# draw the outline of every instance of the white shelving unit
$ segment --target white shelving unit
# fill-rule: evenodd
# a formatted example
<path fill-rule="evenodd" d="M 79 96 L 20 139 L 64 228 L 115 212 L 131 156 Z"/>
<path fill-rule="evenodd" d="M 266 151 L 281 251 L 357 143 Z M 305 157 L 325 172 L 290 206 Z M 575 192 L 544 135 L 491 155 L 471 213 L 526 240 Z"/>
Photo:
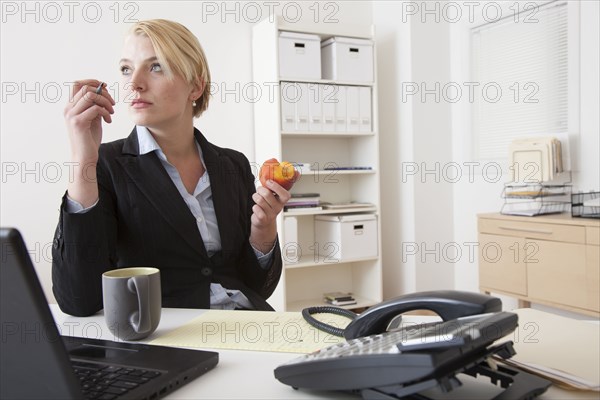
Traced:
<path fill-rule="evenodd" d="M 335 36 L 374 40 L 373 26 L 342 26 L 338 24 L 327 27 L 287 23 L 282 18 L 271 21 L 264 20 L 253 28 L 253 68 L 254 84 L 265 89 L 254 104 L 255 144 L 256 162 L 262 162 L 273 157 L 281 161 L 306 162 L 318 166 L 317 170 L 305 173 L 295 185 L 291 192 L 319 193 L 322 201 L 333 202 L 363 202 L 372 203 L 373 207 L 326 210 L 295 210 L 282 213 L 278 219 L 278 228 L 284 263 L 282 277 L 276 291 L 268 301 L 277 311 L 297 311 L 309 306 L 324 305 L 323 293 L 337 291 L 352 292 L 358 303 L 347 308 L 367 307 L 382 301 L 382 282 L 380 208 L 379 143 L 375 42 L 373 48 L 374 83 L 363 83 L 318 79 L 312 80 L 282 78 L 279 73 L 278 37 L 281 31 L 304 33 L 318 35 L 322 41 Z M 281 108 L 280 85 L 284 82 L 370 87 L 371 91 L 372 131 L 346 132 L 284 131 L 281 126 Z M 338 260 L 323 252 L 315 241 L 315 216 L 323 214 L 349 214 L 353 213 L 377 215 L 378 256 Z M 294 235 L 286 235 L 284 227 L 286 218 L 295 218 L 296 231 Z M 369 167 L 363 170 L 327 170 L 331 165 Z M 297 258 L 289 259 L 286 250 L 293 245 Z"/>

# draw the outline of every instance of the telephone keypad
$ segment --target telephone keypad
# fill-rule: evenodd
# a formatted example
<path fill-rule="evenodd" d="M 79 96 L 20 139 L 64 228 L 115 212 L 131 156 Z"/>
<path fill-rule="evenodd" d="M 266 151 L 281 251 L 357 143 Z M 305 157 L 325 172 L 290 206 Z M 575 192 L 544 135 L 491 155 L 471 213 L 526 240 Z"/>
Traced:
<path fill-rule="evenodd" d="M 353 339 L 322 349 L 298 358 L 288 364 L 343 357 L 359 357 L 363 355 L 397 354 L 415 351 L 443 349 L 465 346 L 482 337 L 482 331 L 490 327 L 484 323 L 486 315 L 479 315 L 471 317 L 465 317 L 450 321 L 428 323 L 405 327 L 396 330 Z"/>

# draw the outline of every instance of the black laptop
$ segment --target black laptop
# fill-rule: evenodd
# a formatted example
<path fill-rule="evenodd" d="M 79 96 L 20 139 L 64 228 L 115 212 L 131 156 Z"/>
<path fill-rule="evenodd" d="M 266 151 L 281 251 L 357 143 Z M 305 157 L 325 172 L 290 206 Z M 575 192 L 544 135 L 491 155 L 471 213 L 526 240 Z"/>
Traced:
<path fill-rule="evenodd" d="M 0 399 L 38 398 L 55 399 L 86 398 L 111 399 L 117 398 L 152 399 L 161 397 L 173 391 L 216 366 L 218 362 L 218 353 L 213 352 L 146 345 L 141 343 L 128 343 L 64 336 L 60 335 L 48 305 L 24 242 L 18 230 L 11 228 L 0 228 L 1 254 L 0 267 L 1 301 L 1 340 Z"/>

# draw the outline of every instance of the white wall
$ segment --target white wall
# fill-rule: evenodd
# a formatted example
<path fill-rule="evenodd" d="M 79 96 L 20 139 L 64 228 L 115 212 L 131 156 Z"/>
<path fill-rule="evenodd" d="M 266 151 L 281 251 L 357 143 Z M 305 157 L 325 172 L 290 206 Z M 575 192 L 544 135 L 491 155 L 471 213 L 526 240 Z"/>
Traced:
<path fill-rule="evenodd" d="M 440 179 L 439 167 L 451 161 L 452 154 L 451 109 L 448 103 L 437 101 L 434 94 L 422 97 L 420 93 L 411 95 L 409 91 L 420 91 L 421 84 L 428 88 L 435 87 L 435 83 L 450 80 L 450 70 L 442 67 L 450 63 L 449 24 L 429 24 L 409 14 L 412 6 L 420 7 L 416 2 L 382 2 L 374 2 L 374 22 L 377 28 L 380 104 L 382 187 L 383 238 L 384 296 L 389 297 L 402 292 L 447 288 L 453 285 L 453 264 L 440 256 L 443 245 L 452 241 L 453 209 L 452 186 Z"/>
<path fill-rule="evenodd" d="M 598 113 L 600 108 L 599 93 L 599 45 L 598 22 L 600 18 L 598 1 L 579 1 L 579 16 L 580 26 L 575 28 L 573 33 L 580 36 L 580 49 L 569 48 L 570 52 L 579 50 L 578 71 L 581 88 L 578 96 L 573 103 L 579 102 L 581 111 L 570 124 L 574 127 L 575 138 L 571 150 L 570 157 L 577 160 L 573 163 L 578 168 L 573 174 L 573 190 L 600 190 L 600 131 Z M 454 220 L 457 222 L 454 227 L 454 241 L 461 244 L 477 243 L 477 213 L 499 211 L 502 204 L 501 194 L 503 182 L 510 180 L 506 175 L 498 176 L 494 165 L 482 163 L 477 169 L 470 182 L 468 179 L 461 180 L 454 188 Z M 472 159 L 470 116 L 468 103 L 463 102 L 454 105 L 453 117 L 454 151 L 454 160 L 461 164 Z M 480 20 L 473 23 L 454 24 L 452 31 L 452 80 L 458 82 L 468 81 L 469 69 L 467 61 L 469 48 L 468 43 L 469 28 L 484 21 Z M 476 290 L 478 286 L 478 261 L 463 252 L 463 256 L 455 266 L 455 289 Z M 513 299 L 503 298 L 506 308 L 515 307 L 517 303 Z M 505 10 L 505 15 L 511 15 Z"/>
<path fill-rule="evenodd" d="M 587 0 L 581 2 L 580 9 L 580 80 L 581 84 L 580 97 L 580 131 L 582 139 L 580 146 L 581 164 L 581 173 L 578 177 L 578 188 L 582 190 L 600 190 L 600 119 L 599 115 L 600 105 L 600 27 L 600 2 Z"/>
<path fill-rule="evenodd" d="M 415 243 L 415 191 L 413 185 L 404 184 L 399 173 L 404 165 L 414 162 L 413 147 L 412 100 L 403 101 L 399 95 L 402 82 L 411 81 L 411 27 L 409 18 L 405 21 L 399 20 L 402 10 L 402 2 L 376 2 L 373 8 L 373 18 L 376 29 L 379 107 L 381 185 L 381 197 L 382 213 L 385 217 L 381 219 L 382 239 L 383 285 L 384 297 L 388 298 L 401 293 L 408 293 L 416 291 L 416 263 L 414 257 L 403 257 L 403 243 Z"/>
<path fill-rule="evenodd" d="M 238 149 L 254 162 L 253 103 L 255 96 L 248 88 L 252 87 L 251 28 L 261 18 L 268 18 L 270 9 L 291 23 L 340 24 L 372 24 L 370 2 L 340 2 L 320 3 L 291 1 L 269 2 L 181 2 L 149 1 L 145 2 L 2 2 L 1 51 L 2 91 L 0 137 L 0 159 L 2 167 L 0 202 L 0 225 L 18 227 L 24 236 L 47 295 L 51 298 L 51 244 L 57 220 L 60 199 L 66 188 L 69 172 L 68 164 L 69 148 L 61 112 L 69 99 L 69 82 L 84 78 L 98 78 L 116 90 L 119 80 L 118 64 L 123 34 L 131 24 L 128 20 L 167 18 L 183 23 L 198 37 L 206 52 L 214 83 L 213 97 L 207 113 L 195 124 L 214 144 Z M 117 104 L 112 124 L 105 127 L 104 142 L 125 137 L 133 127 L 122 102 Z"/>
<path fill-rule="evenodd" d="M 478 290 L 477 249 L 477 213 L 499 211 L 502 204 L 502 183 L 508 179 L 499 172 L 497 164 L 481 162 L 473 164 L 470 118 L 470 102 L 465 94 L 459 102 L 452 102 L 442 95 L 438 103 L 432 94 L 421 99 L 420 93 L 411 96 L 407 90 L 414 84 L 432 89 L 438 81 L 441 87 L 448 83 L 471 82 L 469 67 L 469 28 L 494 18 L 495 5 L 500 5 L 504 16 L 511 15 L 515 2 L 494 2 L 486 9 L 486 2 L 402 2 L 376 1 L 373 6 L 373 17 L 377 29 L 380 94 L 381 158 L 382 172 L 384 293 L 386 298 L 403 293 L 443 286 L 463 290 Z M 580 1 L 580 26 L 574 30 L 581 36 L 579 51 L 579 69 L 581 85 L 579 100 L 581 111 L 577 121 L 579 135 L 571 153 L 578 158 L 579 170 L 574 175 L 574 189 L 600 190 L 600 130 L 598 117 L 599 101 L 599 66 L 598 1 Z M 422 162 L 431 170 L 436 161 L 442 163 L 439 184 L 431 187 L 436 174 L 424 174 Z M 435 255 L 423 251 L 437 248 L 439 261 L 434 260 Z M 455 4 L 461 6 L 462 16 L 453 13 Z M 416 162 L 420 170 L 413 177 L 410 173 Z M 504 299 L 508 308 L 517 303 Z"/>

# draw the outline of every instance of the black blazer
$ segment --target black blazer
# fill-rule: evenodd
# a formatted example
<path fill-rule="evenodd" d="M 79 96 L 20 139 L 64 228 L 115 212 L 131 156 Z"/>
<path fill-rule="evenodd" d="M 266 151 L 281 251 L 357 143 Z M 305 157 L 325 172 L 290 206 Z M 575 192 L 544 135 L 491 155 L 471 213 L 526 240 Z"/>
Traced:
<path fill-rule="evenodd" d="M 163 307 L 210 308 L 210 282 L 220 282 L 225 288 L 241 290 L 258 310 L 273 310 L 265 300 L 272 294 L 280 278 L 282 262 L 278 243 L 276 244 L 271 264 L 267 269 L 261 268 L 249 243 L 251 210 L 254 203 L 251 197 L 255 190 L 254 179 L 247 158 L 239 152 L 213 145 L 196 129 L 195 136 L 201 148 L 211 184 L 212 193 L 222 244 L 222 253 L 209 259 L 194 217 L 154 152 L 140 156 L 136 128 L 127 138 L 100 145 L 97 173 L 99 189 L 99 203 L 85 214 L 70 214 L 65 211 L 66 194 L 62 201 L 58 225 L 54 235 L 52 272 L 53 292 L 62 311 L 77 316 L 91 315 L 103 308 L 101 276 L 104 271 L 120 267 L 151 266 L 161 269 Z"/>

